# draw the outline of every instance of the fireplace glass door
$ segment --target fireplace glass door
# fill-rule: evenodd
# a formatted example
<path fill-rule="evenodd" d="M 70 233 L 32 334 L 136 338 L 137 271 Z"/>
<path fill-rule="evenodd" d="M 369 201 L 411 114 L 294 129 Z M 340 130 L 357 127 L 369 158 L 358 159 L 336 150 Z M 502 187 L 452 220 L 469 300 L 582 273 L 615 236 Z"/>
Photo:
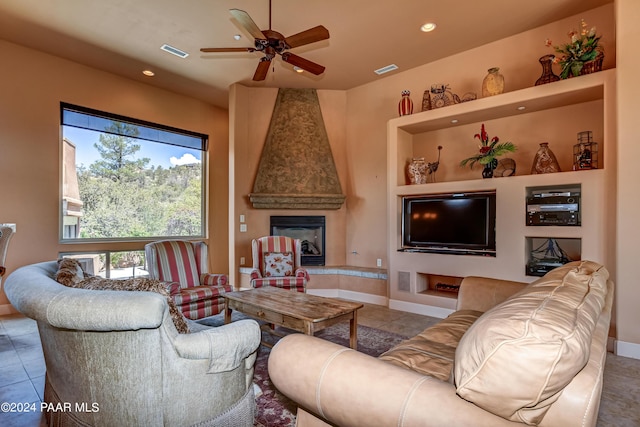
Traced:
<path fill-rule="evenodd" d="M 301 256 L 301 264 L 304 266 L 321 266 L 325 265 L 325 216 L 270 216 L 271 235 L 278 236 L 285 236 L 301 240 L 302 251 Z"/>

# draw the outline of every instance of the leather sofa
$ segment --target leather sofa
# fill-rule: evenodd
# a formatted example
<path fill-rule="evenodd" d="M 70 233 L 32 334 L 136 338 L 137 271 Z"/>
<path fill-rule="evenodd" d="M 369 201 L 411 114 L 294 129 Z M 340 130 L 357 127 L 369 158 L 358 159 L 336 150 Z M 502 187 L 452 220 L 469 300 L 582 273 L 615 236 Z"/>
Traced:
<path fill-rule="evenodd" d="M 256 357 L 261 335 L 257 321 L 243 320 L 213 329 L 187 319 L 190 333 L 179 334 L 170 316 L 166 296 L 154 292 L 80 289 L 62 285 L 52 278 L 57 275 L 58 263 L 53 261 L 20 267 L 6 279 L 5 292 L 12 305 L 23 314 L 37 321 L 46 367 L 44 398 L 46 422 L 50 426 L 205 426 L 252 427 L 254 423 L 255 400 L 252 383 Z"/>
<path fill-rule="evenodd" d="M 442 321 L 375 358 L 318 338 L 302 335 L 291 335 L 283 339 L 273 348 L 269 360 L 269 374 L 276 387 L 298 404 L 297 426 L 430 426 L 463 427 L 533 425 L 563 427 L 596 425 L 601 392 L 613 298 L 613 284 L 605 267 L 591 261 L 577 261 L 555 269 L 531 284 L 470 276 L 463 280 L 459 292 L 456 311 Z"/>

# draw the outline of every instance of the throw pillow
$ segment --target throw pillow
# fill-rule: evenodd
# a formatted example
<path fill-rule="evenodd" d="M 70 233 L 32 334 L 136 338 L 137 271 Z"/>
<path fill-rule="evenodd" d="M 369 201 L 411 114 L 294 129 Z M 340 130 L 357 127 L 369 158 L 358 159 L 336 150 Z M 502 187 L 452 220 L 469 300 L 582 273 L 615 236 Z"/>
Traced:
<path fill-rule="evenodd" d="M 58 269 L 55 275 L 54 279 L 58 282 L 66 286 L 72 287 L 74 283 L 75 284 L 85 279 L 85 274 L 82 269 L 79 262 L 75 259 L 71 258 L 62 258 L 57 261 L 58 265 Z"/>
<path fill-rule="evenodd" d="M 457 393 L 463 398 L 490 412 L 510 420 L 532 425 L 538 425 L 551 405 L 566 386 L 588 361 L 592 335 L 605 302 L 609 274 L 603 266 L 589 261 L 575 261 L 555 269 L 510 298 L 486 312 L 471 326 L 461 339 L 456 351 L 454 368 Z"/>
<path fill-rule="evenodd" d="M 66 258 L 58 261 L 61 266 L 55 276 L 56 281 L 68 287 L 96 290 L 140 291 L 156 292 L 162 295 L 166 298 L 169 308 L 170 315 L 175 326 L 179 333 L 189 333 L 189 328 L 186 319 L 169 294 L 164 282 L 154 279 L 144 278 L 122 279 L 108 279 L 97 276 L 92 276 L 84 277 L 80 280 L 77 275 L 70 277 L 79 268 L 79 263 L 74 259 Z"/>
<path fill-rule="evenodd" d="M 293 256 L 292 252 L 266 252 L 264 255 L 264 277 L 285 277 L 293 275 Z"/>

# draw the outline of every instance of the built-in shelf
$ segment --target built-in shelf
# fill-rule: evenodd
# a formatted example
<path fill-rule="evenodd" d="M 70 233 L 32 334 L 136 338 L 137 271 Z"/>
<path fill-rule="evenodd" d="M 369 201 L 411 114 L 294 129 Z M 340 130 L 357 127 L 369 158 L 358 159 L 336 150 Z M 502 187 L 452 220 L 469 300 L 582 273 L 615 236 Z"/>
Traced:
<path fill-rule="evenodd" d="M 525 253 L 527 256 L 525 274 L 528 276 L 542 276 L 551 269 L 559 266 L 567 262 L 581 260 L 582 258 L 582 238 L 567 238 L 550 235 L 545 237 L 533 237 L 527 236 L 525 239 Z"/>
<path fill-rule="evenodd" d="M 443 275 L 424 273 L 418 272 L 416 280 L 416 292 L 419 294 L 437 296 L 447 298 L 457 298 L 459 287 L 463 278 L 461 277 Z"/>
<path fill-rule="evenodd" d="M 604 95 L 604 82 L 608 74 L 615 73 L 614 69 L 575 78 L 563 80 L 549 84 L 537 86 L 493 96 L 400 117 L 390 121 L 389 125 L 413 135 L 431 131 L 484 121 L 552 109 L 602 99 Z M 458 121 L 451 123 L 454 118 Z"/>
<path fill-rule="evenodd" d="M 611 261 L 614 212 L 605 208 L 615 204 L 615 175 L 616 163 L 615 112 L 609 107 L 615 103 L 615 68 L 587 75 L 395 118 L 388 122 L 388 246 L 390 301 L 427 306 L 436 310 L 454 308 L 456 294 L 435 289 L 430 283 L 438 283 L 437 277 L 463 277 L 474 275 L 529 282 L 536 278 L 526 274 L 526 267 L 532 250 L 550 238 L 556 239 L 564 249 L 578 259 L 589 259 L 606 264 Z M 398 252 L 402 242 L 401 216 L 402 197 L 410 195 L 478 191 L 496 190 L 496 257 L 479 257 L 460 255 Z M 486 121 L 490 124 L 489 135 L 522 136 L 518 142 L 517 176 L 482 180 L 480 170 L 459 169 L 459 163 L 466 153 L 472 154 L 475 145 L 472 137 Z M 571 188 L 575 186 L 581 188 L 581 222 L 579 226 L 528 226 L 526 219 L 526 197 L 536 188 Z M 598 169 L 573 171 L 573 148 L 578 132 L 590 129 L 597 130 L 600 160 Z M 437 145 L 444 145 L 438 179 L 427 184 L 407 185 L 405 173 L 406 162 L 414 157 L 438 156 Z M 553 136 L 550 146 L 564 165 L 563 172 L 546 174 L 528 174 L 538 145 L 549 135 Z"/>

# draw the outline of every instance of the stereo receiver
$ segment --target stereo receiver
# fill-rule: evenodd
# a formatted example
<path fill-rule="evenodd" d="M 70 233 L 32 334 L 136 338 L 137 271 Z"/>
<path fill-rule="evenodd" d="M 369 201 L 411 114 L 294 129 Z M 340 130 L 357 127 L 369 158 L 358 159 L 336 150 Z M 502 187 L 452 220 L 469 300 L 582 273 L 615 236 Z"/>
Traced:
<path fill-rule="evenodd" d="M 581 225 L 580 210 L 580 191 L 563 191 L 556 191 L 534 192 L 526 201 L 527 214 L 526 223 L 531 226 L 547 225 L 568 226 L 577 226 Z"/>

